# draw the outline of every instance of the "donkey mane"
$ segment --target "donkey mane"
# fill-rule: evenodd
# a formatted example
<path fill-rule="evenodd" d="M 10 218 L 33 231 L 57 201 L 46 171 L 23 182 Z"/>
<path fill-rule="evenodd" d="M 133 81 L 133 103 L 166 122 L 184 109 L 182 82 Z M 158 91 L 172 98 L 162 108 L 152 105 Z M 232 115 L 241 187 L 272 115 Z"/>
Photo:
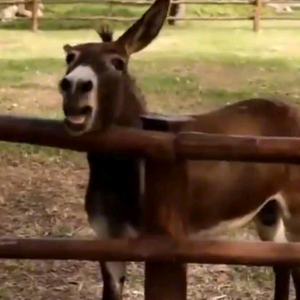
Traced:
<path fill-rule="evenodd" d="M 113 31 L 109 25 L 105 24 L 106 25 L 103 25 L 97 30 L 96 31 L 101 39 L 102 39 L 103 42 L 112 42 L 113 40 Z"/>

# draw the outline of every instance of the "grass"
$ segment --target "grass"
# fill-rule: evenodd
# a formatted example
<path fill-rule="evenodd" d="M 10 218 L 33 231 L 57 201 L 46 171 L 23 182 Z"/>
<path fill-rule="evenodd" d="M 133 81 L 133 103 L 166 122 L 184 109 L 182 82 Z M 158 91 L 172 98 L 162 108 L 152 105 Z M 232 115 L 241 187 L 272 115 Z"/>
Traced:
<path fill-rule="evenodd" d="M 287 98 L 298 104 L 300 95 L 300 55 L 298 50 L 300 45 L 299 24 L 284 22 L 266 22 L 263 26 L 264 30 L 258 34 L 251 32 L 251 22 L 207 23 L 203 22 L 174 29 L 166 26 L 159 38 L 145 50 L 132 56 L 130 70 L 137 78 L 146 96 L 150 109 L 155 112 L 178 113 L 200 112 L 230 102 L 252 97 L 265 97 Z M 0 235 L 5 236 L 85 236 L 91 235 L 83 208 L 83 201 L 87 177 L 86 162 L 83 154 L 35 146 L 0 143 L 0 212 L 1 220 Z M 97 34 L 93 30 L 61 31 L 45 31 L 34 34 L 27 32 L 1 30 L 0 35 L 0 110 L 4 113 L 12 113 L 61 118 L 61 100 L 57 90 L 57 83 L 64 71 L 63 44 L 98 40 Z M 1 270 L 0 281 L 5 283 L 0 290 L 0 299 L 93 299 L 100 293 L 101 281 L 97 264 L 89 262 L 53 262 L 13 261 L 0 261 Z M 256 268 L 197 265 L 192 265 L 189 271 L 189 299 L 267 299 L 271 296 L 272 276 L 267 268 Z M 131 264 L 129 270 L 131 275 L 126 286 L 125 299 L 143 299 L 142 264 Z M 254 239 L 255 234 L 247 229 L 233 234 L 230 238 L 239 239 Z M 116 36 L 122 32 L 117 30 Z"/>

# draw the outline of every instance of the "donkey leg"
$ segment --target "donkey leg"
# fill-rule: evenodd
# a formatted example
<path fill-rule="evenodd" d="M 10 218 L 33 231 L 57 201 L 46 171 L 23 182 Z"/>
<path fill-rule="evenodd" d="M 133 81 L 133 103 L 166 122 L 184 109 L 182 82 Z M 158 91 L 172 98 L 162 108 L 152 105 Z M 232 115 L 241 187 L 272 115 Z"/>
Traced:
<path fill-rule="evenodd" d="M 299 223 L 300 218 L 300 214 L 298 213 L 294 214 L 285 220 L 286 225 L 288 234 L 288 238 L 290 242 L 299 242 L 300 240 L 300 234 L 299 236 L 300 228 L 300 221 Z M 300 267 L 299 265 L 291 268 L 291 273 L 295 290 L 295 298 L 296 300 L 300 300 Z"/>
<path fill-rule="evenodd" d="M 287 241 L 285 233 L 285 229 L 283 221 L 281 217 L 280 210 L 276 199 L 269 201 L 260 211 L 255 218 L 256 227 L 259 236 L 262 241 L 285 242 Z M 274 266 L 273 270 L 275 274 L 275 279 L 274 300 L 289 300 L 289 285 L 290 281 L 291 269 L 284 267 L 278 267 Z"/>
<path fill-rule="evenodd" d="M 103 281 L 103 287 L 102 300 L 121 300 L 122 298 L 123 288 L 126 277 L 126 263 L 122 262 L 100 262 L 100 267 L 102 275 Z"/>
<path fill-rule="evenodd" d="M 126 277 L 126 262 L 112 262 L 100 261 L 100 269 L 102 274 L 103 284 L 102 300 L 121 300 L 122 296 L 123 288 Z M 126 236 L 130 236 L 130 232 L 123 229 L 129 228 L 127 224 L 110 221 L 107 216 L 98 216 L 93 218 L 90 222 L 91 226 L 96 233 L 98 238 L 104 239 L 107 238 L 121 238 Z"/>
<path fill-rule="evenodd" d="M 293 268 L 292 271 L 292 276 L 295 289 L 296 300 L 300 300 L 300 271 L 299 267 L 297 268 Z"/>
<path fill-rule="evenodd" d="M 280 267 L 273 267 L 273 268 L 275 275 L 275 283 L 274 300 L 288 300 L 289 298 L 289 290 L 290 276 L 291 272 L 290 268 Z"/>

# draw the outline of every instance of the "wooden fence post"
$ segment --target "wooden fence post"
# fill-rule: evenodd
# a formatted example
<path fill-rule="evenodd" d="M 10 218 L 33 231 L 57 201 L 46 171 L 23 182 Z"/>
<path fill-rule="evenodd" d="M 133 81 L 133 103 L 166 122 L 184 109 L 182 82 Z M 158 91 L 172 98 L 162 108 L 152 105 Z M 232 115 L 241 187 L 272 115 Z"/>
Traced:
<path fill-rule="evenodd" d="M 35 34 L 38 30 L 38 16 L 39 4 L 39 0 L 31 0 L 33 1 L 32 10 L 32 30 Z"/>
<path fill-rule="evenodd" d="M 187 205 L 188 189 L 186 161 L 179 159 L 175 162 L 157 161 L 147 160 L 145 172 L 145 234 L 158 234 L 167 235 L 174 240 L 174 243 L 184 237 L 186 232 Z M 145 267 L 145 300 L 185 300 L 187 288 L 186 275 L 186 266 L 180 263 L 150 262 L 146 262 Z M 185 117 L 181 118 L 160 117 L 148 115 L 142 117 L 144 129 L 173 132 L 178 132 L 184 123 L 191 119 Z"/>
<path fill-rule="evenodd" d="M 262 11 L 262 0 L 254 0 L 254 8 L 253 25 L 253 30 L 254 32 L 258 32 L 261 28 L 260 24 L 260 20 Z"/>

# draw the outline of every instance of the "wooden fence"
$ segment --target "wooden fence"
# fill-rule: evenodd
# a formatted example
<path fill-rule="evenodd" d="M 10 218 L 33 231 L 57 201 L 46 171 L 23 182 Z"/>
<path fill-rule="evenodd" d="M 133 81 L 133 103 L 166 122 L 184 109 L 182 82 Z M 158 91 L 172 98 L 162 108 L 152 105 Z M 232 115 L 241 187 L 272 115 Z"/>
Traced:
<path fill-rule="evenodd" d="M 262 11 L 265 4 L 286 4 L 290 5 L 297 4 L 299 5 L 299 1 L 284 1 L 248 0 L 239 0 L 225 1 L 219 0 L 203 1 L 199 0 L 191 1 L 185 1 L 173 0 L 170 4 L 183 4 L 190 5 L 188 4 L 199 5 L 249 5 L 253 6 L 253 15 L 248 17 L 174 17 L 168 17 L 167 20 L 184 21 L 227 21 L 248 20 L 252 20 L 253 24 L 253 30 L 256 32 L 260 30 L 261 26 L 261 20 L 300 20 L 300 17 L 285 17 L 287 16 L 279 17 L 275 16 L 265 17 L 262 16 Z M 42 20 L 81 20 L 94 21 L 98 20 L 122 22 L 132 22 L 138 19 L 136 18 L 125 17 L 103 16 L 85 17 L 71 16 L 63 17 L 43 17 Z M 149 6 L 152 2 L 151 0 L 147 1 L 142 1 L 106 0 L 99 2 L 99 0 L 85 0 L 84 4 L 106 4 L 111 6 L 113 5 L 136 6 Z M 25 3 L 31 3 L 32 7 L 32 20 L 31 18 L 33 32 L 37 32 L 39 25 L 38 11 L 39 7 L 38 6 L 39 0 L 29 0 Z M 47 6 L 55 4 L 82 4 L 83 0 L 45 0 L 41 2 Z M 0 2 L 0 5 L 7 4 L 11 5 L 24 3 L 24 1 L 15 1 L 5 0 Z"/>
<path fill-rule="evenodd" d="M 65 131 L 60 121 L 9 116 L 0 116 L 0 140 L 8 142 L 18 142 L 82 151 L 96 150 L 103 153 L 128 154 L 146 158 L 145 183 L 145 228 L 141 237 L 136 239 L 87 240 L 81 239 L 0 239 L 0 259 L 59 259 L 125 261 L 145 261 L 145 300 L 186 300 L 186 272 L 185 263 L 236 264 L 251 265 L 280 265 L 291 266 L 300 263 L 300 243 L 279 244 L 271 242 L 236 242 L 209 240 L 193 241 L 186 239 L 186 216 L 187 178 L 186 160 L 192 159 L 267 162 L 286 162 L 300 164 L 300 138 L 288 138 L 214 135 L 179 131 L 187 118 L 174 118 L 155 115 L 143 116 L 144 130 L 117 128 L 97 136 L 88 135 L 84 137 L 69 136 Z M 172 182 L 176 181 L 176 187 Z"/>

